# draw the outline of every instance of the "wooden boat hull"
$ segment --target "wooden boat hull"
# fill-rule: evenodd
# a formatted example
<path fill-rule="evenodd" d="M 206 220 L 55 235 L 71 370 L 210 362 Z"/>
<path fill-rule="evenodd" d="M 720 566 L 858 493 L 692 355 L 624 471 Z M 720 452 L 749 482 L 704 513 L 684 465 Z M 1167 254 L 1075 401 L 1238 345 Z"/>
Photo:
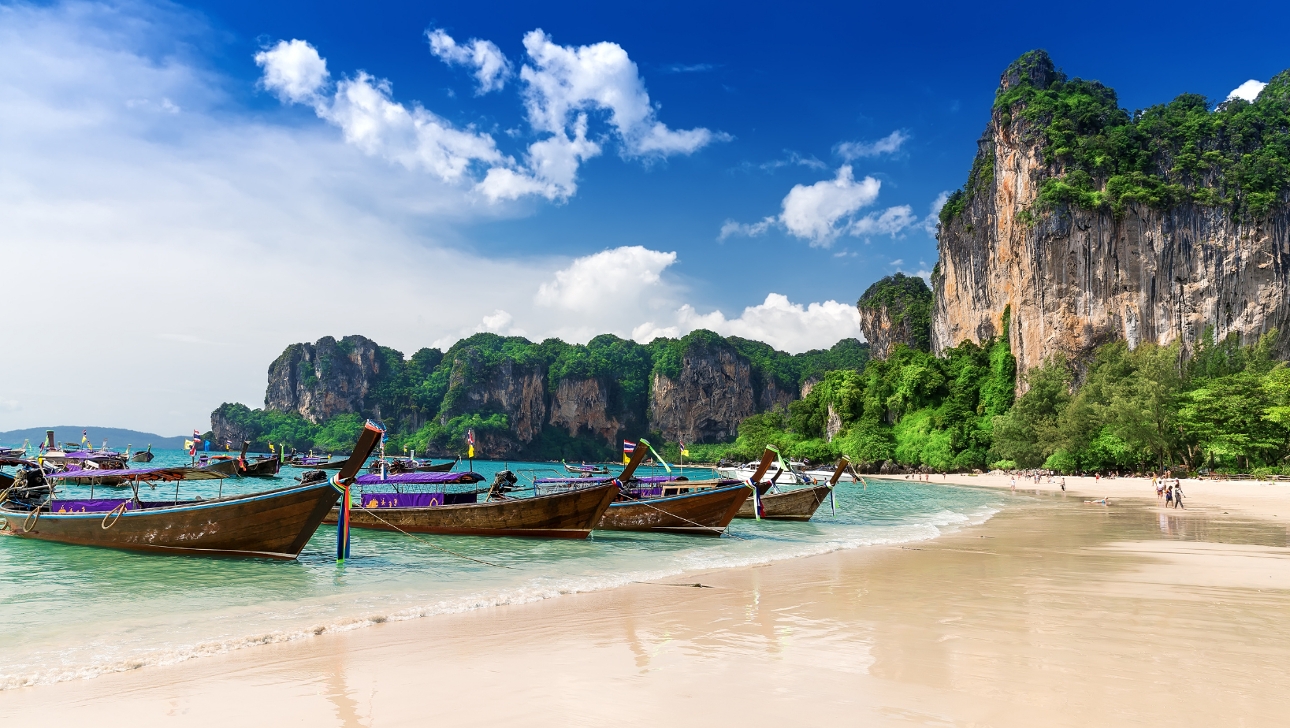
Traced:
<path fill-rule="evenodd" d="M 244 477 L 271 477 L 276 476 L 280 468 L 280 461 L 278 456 L 252 461 L 247 461 L 244 465 L 239 462 L 237 468 L 238 474 Z"/>
<path fill-rule="evenodd" d="M 804 487 L 777 493 L 768 493 L 760 497 L 764 511 L 762 519 L 800 521 L 808 521 L 823 502 L 829 497 L 830 487 L 826 485 Z M 735 517 L 739 518 L 755 518 L 754 502 L 750 497 L 740 508 Z"/>
<path fill-rule="evenodd" d="M 621 531 L 642 531 L 719 536 L 727 526 L 752 492 L 748 486 L 739 484 L 717 488 L 704 489 L 679 495 L 637 500 L 623 500 L 612 503 L 601 519 L 597 529 Z"/>
<path fill-rule="evenodd" d="M 114 520 L 110 513 L 98 512 L 64 514 L 43 512 L 36 518 L 25 512 L 0 507 L 1 535 L 71 544 L 174 554 L 242 556 L 295 559 L 338 499 L 340 493 L 328 483 L 279 489 L 250 495 L 127 510 Z"/>
<path fill-rule="evenodd" d="M 238 465 L 236 460 L 231 460 L 218 461 L 201 467 L 202 470 L 219 473 L 228 477 L 236 477 L 238 474 Z"/>
<path fill-rule="evenodd" d="M 147 463 L 153 460 L 154 456 L 151 452 L 145 451 L 144 452 L 134 453 L 129 460 L 136 463 Z"/>
<path fill-rule="evenodd" d="M 354 528 L 452 535 L 478 535 L 581 539 L 586 537 L 599 521 L 619 490 L 612 482 L 603 485 L 536 497 L 467 504 L 411 508 L 383 508 L 370 510 L 357 506 L 351 507 L 350 526 Z M 333 524 L 337 521 L 334 510 L 327 515 L 325 523 Z"/>

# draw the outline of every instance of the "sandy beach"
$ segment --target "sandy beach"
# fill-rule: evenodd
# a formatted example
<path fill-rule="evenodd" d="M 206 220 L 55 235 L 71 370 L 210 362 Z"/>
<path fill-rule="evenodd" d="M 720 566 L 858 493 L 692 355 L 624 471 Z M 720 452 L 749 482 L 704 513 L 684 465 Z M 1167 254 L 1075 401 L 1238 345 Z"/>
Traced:
<path fill-rule="evenodd" d="M 1157 508 L 1148 483 L 1124 480 L 1096 483 L 1067 478 L 1067 494 L 1021 485 L 1005 509 L 988 522 L 930 542 L 846 551 L 752 568 L 724 570 L 535 603 L 397 623 L 97 678 L 0 693 L 0 716 L 134 726 L 223 724 L 339 726 L 460 725 L 693 725 L 739 723 L 751 725 L 1277 725 L 1290 705 L 1290 679 L 1282 668 L 1290 654 L 1290 553 L 1287 549 L 1288 488 L 1244 483 L 1186 483 L 1187 511 Z M 964 478 L 969 485 L 1010 488 L 1006 478 Z M 1110 507 L 1083 503 L 1088 495 L 1112 497 Z"/>

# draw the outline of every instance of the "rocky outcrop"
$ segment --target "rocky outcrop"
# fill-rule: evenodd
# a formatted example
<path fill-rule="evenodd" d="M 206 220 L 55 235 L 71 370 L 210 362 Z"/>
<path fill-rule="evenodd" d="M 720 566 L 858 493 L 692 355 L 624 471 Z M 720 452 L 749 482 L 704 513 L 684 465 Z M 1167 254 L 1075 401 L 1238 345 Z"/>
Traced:
<path fill-rule="evenodd" d="M 338 341 L 328 335 L 314 344 L 302 343 L 290 345 L 269 367 L 265 409 L 281 412 L 295 412 L 311 422 L 319 424 L 339 414 L 364 412 L 368 392 L 381 372 L 376 343 L 362 336 L 348 336 Z"/>
<path fill-rule="evenodd" d="M 1290 206 L 1284 198 L 1268 214 L 1253 216 L 1188 200 L 1164 208 L 1128 201 L 1120 211 L 1063 204 L 1046 207 L 1034 204 L 1045 182 L 1066 173 L 1061 162 L 1046 158 L 1042 132 L 1016 110 L 997 106 L 978 147 L 978 154 L 960 212 L 942 226 L 939 236 L 939 261 L 933 274 L 934 302 L 932 346 L 936 353 L 965 341 L 979 342 L 1002 333 L 1005 312 L 1010 312 L 1009 338 L 1012 350 L 1023 373 L 1059 352 L 1078 365 L 1100 344 L 1119 338 L 1133 347 L 1148 341 L 1163 345 L 1181 341 L 1186 354 L 1211 326 L 1217 340 L 1233 332 L 1246 344 L 1272 329 L 1290 331 Z M 1028 65 L 1013 64 L 1001 79 L 1001 95 L 1023 82 L 1043 89 L 1061 77 L 1044 55 Z M 1277 352 L 1287 354 L 1284 335 Z"/>
<path fill-rule="evenodd" d="M 611 447 L 617 447 L 618 436 L 623 427 L 622 419 L 613 412 L 610 401 L 610 385 L 599 379 L 580 379 L 566 378 L 559 381 L 551 396 L 549 423 L 566 430 L 572 438 L 585 435 L 604 441 Z"/>
<path fill-rule="evenodd" d="M 895 345 L 901 344 L 924 351 L 928 350 L 930 342 L 932 294 L 922 278 L 898 273 L 873 283 L 857 302 L 861 329 L 870 347 L 870 357 L 881 360 L 886 359 Z"/>
<path fill-rule="evenodd" d="M 736 437 L 739 422 L 757 411 L 750 362 L 725 343 L 690 346 L 685 352 L 675 379 L 657 371 L 652 380 L 649 420 L 650 429 L 661 433 L 665 440 L 701 443 L 722 442 Z"/>
<path fill-rule="evenodd" d="M 463 414 L 478 414 L 484 417 L 496 414 L 504 415 L 507 423 L 505 434 L 495 431 L 477 433 L 482 438 L 481 449 L 490 453 L 490 457 L 514 457 L 540 434 L 546 415 L 546 368 L 538 364 L 521 364 L 507 358 L 493 365 L 487 364 L 476 349 L 466 348 L 458 353 L 452 365 L 448 391 L 439 413 L 440 424 L 446 424 L 450 419 Z"/>

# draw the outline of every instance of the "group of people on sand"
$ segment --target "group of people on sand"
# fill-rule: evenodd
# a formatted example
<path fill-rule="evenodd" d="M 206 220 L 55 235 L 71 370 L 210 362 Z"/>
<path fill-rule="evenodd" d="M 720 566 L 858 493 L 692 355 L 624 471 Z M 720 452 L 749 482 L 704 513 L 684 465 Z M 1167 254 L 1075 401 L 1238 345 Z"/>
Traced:
<path fill-rule="evenodd" d="M 1153 484 L 1155 488 L 1158 500 L 1162 501 L 1165 507 L 1180 508 L 1186 508 L 1183 504 L 1183 493 L 1180 480 L 1174 477 L 1172 484 L 1166 477 L 1153 477 Z"/>
<path fill-rule="evenodd" d="M 1020 472 L 1020 476 L 1030 479 L 1036 485 L 1041 484 L 1046 476 L 1047 484 L 1051 486 L 1055 484 L 1055 475 L 1053 471 L 1049 470 L 1033 470 Z M 1011 491 L 1016 491 L 1018 473 L 1013 473 L 1010 479 Z M 1060 484 L 1061 490 L 1065 492 L 1065 477 L 1060 477 Z"/>

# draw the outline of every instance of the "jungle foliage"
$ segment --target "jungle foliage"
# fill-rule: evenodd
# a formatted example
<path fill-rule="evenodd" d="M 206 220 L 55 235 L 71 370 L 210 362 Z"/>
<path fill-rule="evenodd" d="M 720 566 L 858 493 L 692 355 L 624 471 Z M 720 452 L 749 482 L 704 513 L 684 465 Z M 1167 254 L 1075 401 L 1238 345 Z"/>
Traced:
<path fill-rule="evenodd" d="M 1047 53 L 1039 49 L 1025 54 L 1007 68 L 1008 87 L 998 89 L 993 107 L 1005 127 L 1022 120 L 1021 133 L 1041 146 L 1044 160 L 1056 172 L 1042 183 L 1035 205 L 1040 210 L 1066 205 L 1123 213 L 1127 205 L 1134 203 L 1161 209 L 1184 202 L 1226 207 L 1232 215 L 1264 216 L 1283 201 L 1290 186 L 1290 69 L 1275 76 L 1253 103 L 1235 97 L 1215 105 L 1199 94 L 1182 94 L 1170 102 L 1130 113 L 1119 107 L 1115 91 L 1094 80 L 1071 79 L 1055 68 Z M 966 189 L 952 195 L 940 214 L 945 225 L 959 215 L 984 180 L 987 161 L 993 175 L 993 152 L 981 152 L 974 164 Z"/>

